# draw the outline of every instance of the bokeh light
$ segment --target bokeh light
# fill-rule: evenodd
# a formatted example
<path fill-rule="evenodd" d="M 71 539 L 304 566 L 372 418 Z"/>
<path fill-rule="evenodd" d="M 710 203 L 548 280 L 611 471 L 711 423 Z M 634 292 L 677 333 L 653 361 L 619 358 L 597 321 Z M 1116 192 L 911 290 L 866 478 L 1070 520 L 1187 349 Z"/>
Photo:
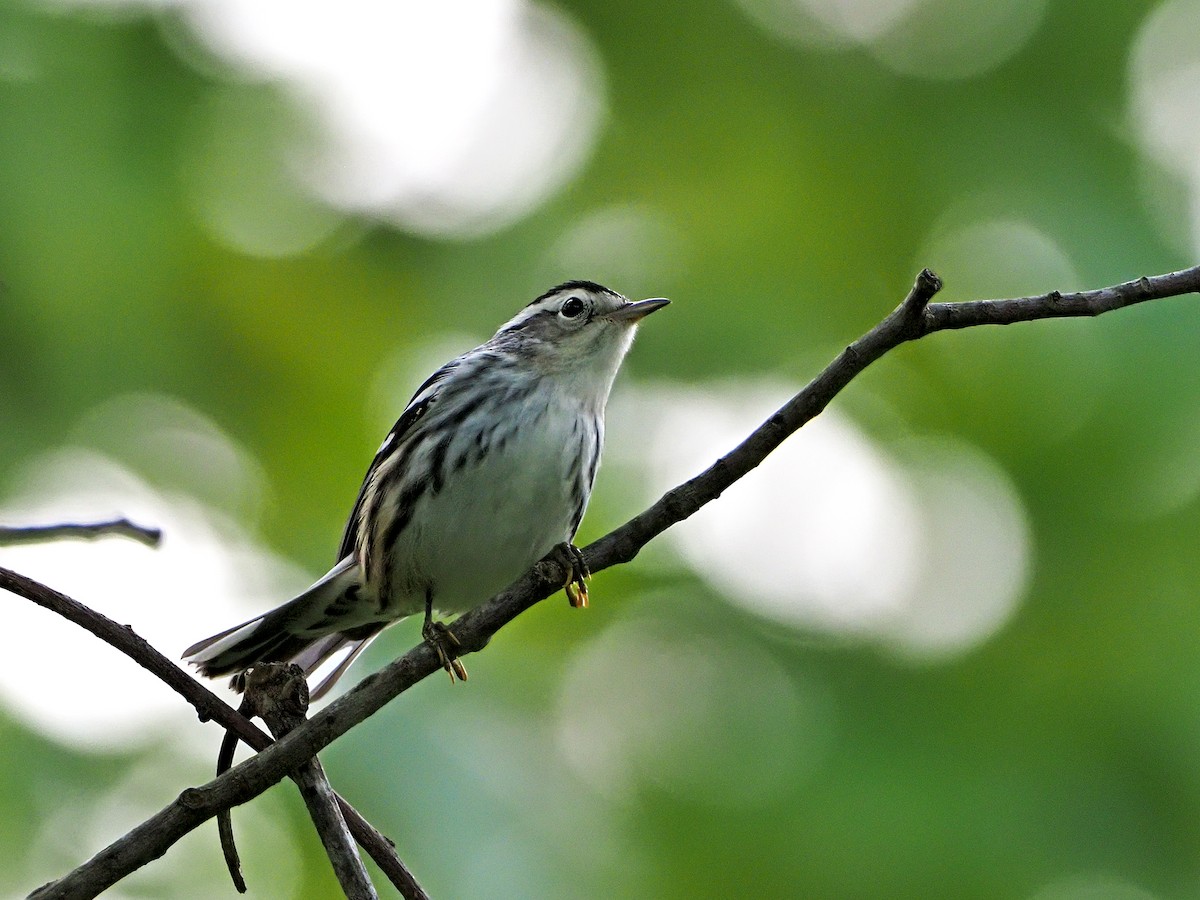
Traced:
<path fill-rule="evenodd" d="M 572 277 L 584 276 L 635 297 L 640 290 L 653 291 L 653 286 L 669 283 L 687 269 L 692 250 L 687 246 L 682 229 L 672 223 L 658 210 L 644 204 L 619 204 L 589 210 L 566 228 L 547 253 L 547 268 L 557 273 L 574 273 Z"/>
<path fill-rule="evenodd" d="M 1097 330 L 1074 322 L 1068 336 L 1063 322 L 1045 322 L 1033 327 L 984 328 L 938 335 L 929 342 L 929 355 L 935 360 L 944 389 L 987 406 L 989 424 L 995 428 L 1022 427 L 1032 440 L 1054 443 L 1082 427 L 1096 411 L 1107 374 L 1089 363 L 1102 348 Z M 944 280 L 945 288 L 939 299 L 950 301 L 1035 295 L 1054 289 L 1066 292 L 1081 288 L 1080 279 L 1066 252 L 1046 231 L 1030 221 L 1007 217 L 977 218 L 979 207 L 987 205 L 984 198 L 966 198 L 941 216 L 917 258 L 932 266 Z M 999 377 L 1014 389 L 1000 396 L 991 388 Z M 1056 388 L 1048 393 L 1038 388 L 1050 376 Z"/>
<path fill-rule="evenodd" d="M 280 84 L 316 127 L 307 137 L 267 151 L 261 181 L 281 198 L 276 217 L 295 204 L 291 179 L 337 210 L 386 220 L 423 234 L 467 235 L 491 232 L 522 216 L 575 173 L 591 151 L 603 113 L 601 65 L 585 34 L 558 9 L 514 0 L 490 0 L 484 3 L 363 0 L 339 4 L 211 0 L 180 4 L 176 10 L 197 42 L 245 77 Z M 220 161 L 246 141 L 230 131 L 239 120 L 227 115 L 212 121 L 213 135 L 198 145 L 213 148 L 197 162 L 198 206 L 227 239 L 236 241 L 246 221 L 213 214 L 231 207 L 257 219 L 243 191 L 224 171 Z M 278 224 L 260 223 L 269 236 L 242 238 L 246 250 L 267 239 Z"/>
<path fill-rule="evenodd" d="M 1003 473 L 977 450 L 949 440 L 909 444 L 899 456 L 878 445 L 841 413 L 831 410 L 809 423 L 748 476 L 723 493 L 719 507 L 706 508 L 668 532 L 668 539 L 692 568 L 737 604 L 779 623 L 878 642 L 909 658 L 934 658 L 964 652 L 1000 630 L 1024 594 L 1030 562 L 1028 527 L 1020 499 Z M 654 497 L 695 474 L 738 443 L 790 396 L 784 385 L 744 382 L 701 390 L 660 385 L 644 388 L 621 413 L 638 422 L 627 431 L 652 472 L 649 496 Z"/>
<path fill-rule="evenodd" d="M 523 216 L 577 173 L 595 142 L 604 111 L 603 67 L 586 34 L 558 8 L 517 0 L 446 0 L 349 0 L 338 5 L 273 0 L 45 0 L 52 6 L 158 7 L 165 34 L 178 53 L 202 71 L 234 73 L 243 82 L 198 107 L 183 171 L 199 219 L 218 239 L 252 255 L 275 256 L 300 253 L 335 229 L 340 218 L 317 201 L 345 215 L 366 215 L 426 235 L 463 236 L 491 233 Z M 264 107 L 254 84 L 279 86 L 292 101 L 292 117 Z M 8 66 L 18 78 L 23 68 L 18 56 Z"/>
<path fill-rule="evenodd" d="M 831 744 L 833 725 L 828 699 L 814 685 L 802 692 L 767 651 L 742 642 L 689 632 L 686 627 L 640 615 L 624 620 L 592 639 L 572 663 L 560 690 L 557 732 L 561 755 L 595 790 L 619 802 L 646 784 L 687 797 L 700 796 L 714 806 L 756 807 L 775 802 L 782 793 L 795 789 L 823 760 Z M 753 765 L 730 768 L 725 761 L 736 755 L 745 734 L 753 734 L 761 753 Z"/>
<path fill-rule="evenodd" d="M 181 171 L 196 218 L 215 239 L 235 250 L 261 257 L 283 257 L 302 253 L 325 241 L 345 225 L 345 217 L 305 189 L 296 161 L 297 146 L 313 138 L 270 97 L 235 85 L 197 103 L 193 113 L 193 137 L 187 143 Z"/>
<path fill-rule="evenodd" d="M 1126 880 L 1109 875 L 1093 874 L 1091 875 L 1076 875 L 1058 880 L 1035 893 L 1030 900 L 1156 900 L 1158 895 Z"/>
<path fill-rule="evenodd" d="M 16 476 L 0 507 L 0 520 L 30 524 L 92 522 L 124 517 L 164 532 L 159 549 L 115 537 L 90 542 L 65 540 L 0 548 L 0 564 L 48 584 L 135 631 L 167 655 L 176 657 L 193 641 L 278 602 L 309 582 L 306 575 L 252 540 L 224 512 L 176 488 L 161 491 L 112 458 L 82 447 L 67 447 L 30 461 L 23 475 Z M 10 598 L 4 614 L 10 633 L 25 636 L 6 650 L 7 665 L 0 669 L 0 693 L 7 708 L 47 735 L 83 748 L 112 750 L 162 741 L 165 724 L 194 720 L 194 716 L 173 692 L 127 657 L 70 623 L 30 603 Z M 146 428 L 136 433 L 141 449 L 176 461 L 175 477 L 184 475 L 219 492 L 253 477 L 236 462 L 246 454 L 210 427 L 188 432 L 180 427 L 180 404 L 162 397 L 120 398 L 88 418 L 92 424 L 112 422 L 108 414 L 118 409 L 129 415 L 128 424 Z M 164 413 L 157 429 L 148 426 L 155 412 Z"/>
<path fill-rule="evenodd" d="M 976 77 L 1004 63 L 1023 47 L 1041 22 L 1046 6 L 1045 0 L 1020 0 L 991 4 L 954 2 L 949 0 L 755 0 L 738 0 L 740 6 L 768 32 L 806 45 L 835 47 L 860 46 L 885 66 L 900 74 L 928 79 L 949 80 Z"/>
<path fill-rule="evenodd" d="M 1195 113 L 1200 106 L 1200 49 L 1193 38 L 1200 29 L 1200 3 L 1195 0 L 1172 0 L 1159 5 L 1138 30 L 1129 60 L 1130 102 L 1129 111 L 1133 137 L 1148 156 L 1172 175 L 1171 183 L 1157 186 L 1149 199 L 1152 204 L 1170 209 L 1176 205 L 1173 194 L 1181 183 L 1186 191 L 1190 217 L 1192 249 L 1200 248 L 1200 121 Z"/>

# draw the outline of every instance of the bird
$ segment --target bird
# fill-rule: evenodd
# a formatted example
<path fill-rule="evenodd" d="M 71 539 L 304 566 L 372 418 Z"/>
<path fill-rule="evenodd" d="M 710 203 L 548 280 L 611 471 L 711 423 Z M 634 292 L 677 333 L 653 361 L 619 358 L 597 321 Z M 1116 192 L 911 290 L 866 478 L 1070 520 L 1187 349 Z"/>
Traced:
<path fill-rule="evenodd" d="M 527 304 L 487 341 L 438 368 L 416 391 L 373 458 L 344 529 L 336 564 L 311 587 L 277 608 L 191 645 L 182 655 L 205 677 L 233 676 L 231 687 L 242 690 L 247 669 L 268 662 L 294 662 L 307 676 L 340 654 L 336 666 L 310 694 L 314 700 L 328 692 L 364 649 L 386 626 L 423 612 L 422 637 L 431 644 L 452 681 L 467 679 L 452 628 L 434 618 L 434 613 L 462 613 L 485 602 L 547 556 L 557 560 L 567 574 L 564 589 L 571 606 L 587 606 L 589 569 L 573 542 L 595 483 L 603 443 L 605 407 L 615 378 L 642 319 L 670 303 L 665 297 L 634 301 L 591 280 L 571 280 L 553 287 Z"/>

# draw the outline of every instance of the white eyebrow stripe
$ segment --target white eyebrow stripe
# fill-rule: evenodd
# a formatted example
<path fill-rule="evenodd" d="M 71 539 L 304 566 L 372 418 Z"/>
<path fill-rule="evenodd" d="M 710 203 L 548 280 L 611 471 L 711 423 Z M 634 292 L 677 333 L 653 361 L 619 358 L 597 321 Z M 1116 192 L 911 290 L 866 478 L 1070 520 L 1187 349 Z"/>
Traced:
<path fill-rule="evenodd" d="M 556 313 L 559 305 L 558 298 L 549 298 L 526 307 L 501 327 L 496 334 L 500 334 L 520 330 L 531 320 L 542 317 L 549 313 Z"/>

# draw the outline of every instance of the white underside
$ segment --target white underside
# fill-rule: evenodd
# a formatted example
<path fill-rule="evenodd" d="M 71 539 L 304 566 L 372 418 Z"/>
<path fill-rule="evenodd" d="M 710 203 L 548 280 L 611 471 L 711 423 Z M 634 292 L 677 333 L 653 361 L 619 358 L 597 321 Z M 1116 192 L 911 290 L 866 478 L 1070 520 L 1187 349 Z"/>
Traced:
<path fill-rule="evenodd" d="M 410 523 L 401 534 L 393 551 L 392 594 L 385 609 L 389 616 L 408 615 L 424 611 L 426 586 L 432 586 L 435 607 L 445 612 L 461 612 L 478 605 L 514 581 L 556 545 L 570 539 L 574 504 L 572 486 L 579 463 L 580 434 L 591 425 L 575 422 L 584 416 L 576 400 L 541 396 L 530 401 L 537 404 L 560 403 L 562 407 L 524 428 L 515 424 L 532 417 L 514 416 L 502 448 L 493 446 L 483 463 L 470 462 L 447 475 L 443 489 L 435 495 L 429 490 L 419 500 Z M 451 445 L 447 457 L 452 463 L 470 442 L 475 429 L 468 425 Z"/>

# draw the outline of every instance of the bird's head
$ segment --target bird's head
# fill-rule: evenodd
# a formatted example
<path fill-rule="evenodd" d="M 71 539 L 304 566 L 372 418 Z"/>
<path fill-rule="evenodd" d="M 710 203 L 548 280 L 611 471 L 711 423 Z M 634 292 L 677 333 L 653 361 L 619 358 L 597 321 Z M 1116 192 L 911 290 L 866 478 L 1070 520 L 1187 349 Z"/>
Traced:
<path fill-rule="evenodd" d="M 569 374 L 584 378 L 593 377 L 603 382 L 605 394 L 633 338 L 637 325 L 644 317 L 668 304 L 665 298 L 631 301 L 616 292 L 590 281 L 570 281 L 554 287 L 531 302 L 497 332 L 492 342 L 518 354 L 547 374 Z"/>
<path fill-rule="evenodd" d="M 501 328 L 493 339 L 537 356 L 553 356 L 565 362 L 585 365 L 595 357 L 612 358 L 619 364 L 631 341 L 638 322 L 647 315 L 669 303 L 663 297 L 633 302 L 614 291 L 593 282 L 580 280 L 563 283 L 537 297 Z"/>

